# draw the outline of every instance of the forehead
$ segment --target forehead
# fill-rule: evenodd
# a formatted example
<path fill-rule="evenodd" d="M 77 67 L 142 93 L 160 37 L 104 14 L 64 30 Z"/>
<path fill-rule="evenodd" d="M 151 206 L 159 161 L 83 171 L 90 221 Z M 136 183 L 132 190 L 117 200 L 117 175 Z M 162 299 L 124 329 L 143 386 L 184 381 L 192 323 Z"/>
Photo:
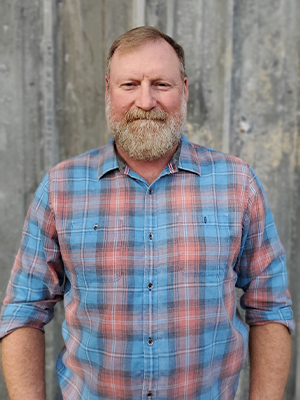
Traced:
<path fill-rule="evenodd" d="M 181 77 L 180 61 L 174 49 L 170 44 L 163 40 L 147 42 L 133 49 L 117 49 L 111 59 L 110 78 L 131 74 L 140 74 L 151 75 L 156 74 L 177 77 Z"/>

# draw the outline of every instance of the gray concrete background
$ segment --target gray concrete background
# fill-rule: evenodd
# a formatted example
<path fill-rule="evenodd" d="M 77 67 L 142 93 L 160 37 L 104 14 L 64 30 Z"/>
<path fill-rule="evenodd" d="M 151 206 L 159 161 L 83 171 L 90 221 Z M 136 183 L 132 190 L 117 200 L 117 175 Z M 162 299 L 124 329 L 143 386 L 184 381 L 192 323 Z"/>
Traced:
<path fill-rule="evenodd" d="M 0 301 L 3 299 L 12 264 L 20 243 L 23 221 L 35 190 L 45 172 L 57 162 L 103 144 L 108 140 L 104 108 L 104 75 L 106 55 L 113 40 L 128 29 L 145 24 L 156 26 L 172 36 L 185 48 L 190 91 L 188 111 L 187 135 L 190 140 L 222 150 L 242 158 L 253 166 L 264 184 L 280 236 L 287 253 L 290 284 L 297 328 L 293 338 L 293 358 L 285 395 L 286 400 L 300 399 L 299 303 L 298 286 L 300 282 L 300 223 L 298 218 L 300 202 L 300 151 L 299 133 L 300 111 L 300 0 L 158 0 L 3 0 L 0 4 L 0 247 L 1 260 L 0 281 Z M 62 305 L 57 307 L 55 319 L 47 326 L 47 387 L 49 400 L 59 400 L 59 395 L 55 372 L 55 361 L 62 344 L 60 325 L 63 318 Z M 237 396 L 239 400 L 247 399 L 248 377 L 248 363 L 242 373 Z M 2 377 L 0 377 L 0 397 L 4 400 L 8 399 Z"/>

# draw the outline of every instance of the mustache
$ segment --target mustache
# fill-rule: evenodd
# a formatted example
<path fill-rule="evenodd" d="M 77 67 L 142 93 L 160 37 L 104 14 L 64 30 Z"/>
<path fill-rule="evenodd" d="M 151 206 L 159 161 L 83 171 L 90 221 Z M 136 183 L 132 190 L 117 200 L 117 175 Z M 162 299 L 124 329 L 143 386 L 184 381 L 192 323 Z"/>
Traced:
<path fill-rule="evenodd" d="M 165 122 L 168 118 L 168 114 L 165 111 L 161 110 L 150 110 L 136 109 L 132 109 L 134 110 L 129 110 L 125 115 L 125 121 L 128 123 L 133 122 L 137 120 L 152 120 Z"/>

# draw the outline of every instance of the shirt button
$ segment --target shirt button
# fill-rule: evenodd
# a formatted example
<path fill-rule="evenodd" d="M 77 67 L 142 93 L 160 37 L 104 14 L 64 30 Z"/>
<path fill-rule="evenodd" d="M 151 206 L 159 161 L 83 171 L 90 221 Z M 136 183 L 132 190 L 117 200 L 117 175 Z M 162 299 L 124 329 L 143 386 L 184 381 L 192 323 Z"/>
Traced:
<path fill-rule="evenodd" d="M 151 187 L 149 190 L 149 194 L 152 195 L 153 191 L 153 189 Z M 151 395 L 152 397 L 152 394 Z"/>
<path fill-rule="evenodd" d="M 150 392 L 147 393 L 147 398 L 152 398 L 152 393 Z"/>
<path fill-rule="evenodd" d="M 153 238 L 153 233 L 150 232 L 148 235 L 149 239 L 152 240 Z"/>
<path fill-rule="evenodd" d="M 153 339 L 149 338 L 147 342 L 149 346 L 152 346 L 154 343 Z"/>
<path fill-rule="evenodd" d="M 151 283 L 150 282 L 147 286 L 150 291 L 153 287 L 153 284 Z"/>

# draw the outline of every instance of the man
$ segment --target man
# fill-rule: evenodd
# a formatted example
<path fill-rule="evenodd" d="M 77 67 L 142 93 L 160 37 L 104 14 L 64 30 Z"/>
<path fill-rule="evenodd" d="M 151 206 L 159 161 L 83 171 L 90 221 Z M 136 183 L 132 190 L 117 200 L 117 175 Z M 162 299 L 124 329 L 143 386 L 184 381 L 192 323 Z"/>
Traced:
<path fill-rule="evenodd" d="M 182 134 L 188 97 L 188 81 L 185 73 L 183 49 L 172 39 L 153 27 L 141 27 L 128 32 L 115 41 L 109 53 L 106 81 L 107 119 L 114 141 L 103 147 L 62 163 L 50 170 L 38 189 L 25 223 L 23 242 L 14 266 L 2 313 L 3 367 L 11 399 L 44 399 L 44 343 L 43 326 L 52 319 L 54 304 L 64 298 L 66 314 L 63 330 L 65 345 L 56 363 L 63 399 L 234 399 L 239 376 L 247 352 L 248 332 L 236 309 L 235 286 L 245 290 L 241 303 L 246 312 L 246 320 L 250 327 L 250 348 L 251 370 L 250 399 L 281 399 L 288 373 L 290 356 L 290 332 L 293 326 L 284 255 L 261 184 L 250 166 L 237 158 L 189 143 Z"/>

